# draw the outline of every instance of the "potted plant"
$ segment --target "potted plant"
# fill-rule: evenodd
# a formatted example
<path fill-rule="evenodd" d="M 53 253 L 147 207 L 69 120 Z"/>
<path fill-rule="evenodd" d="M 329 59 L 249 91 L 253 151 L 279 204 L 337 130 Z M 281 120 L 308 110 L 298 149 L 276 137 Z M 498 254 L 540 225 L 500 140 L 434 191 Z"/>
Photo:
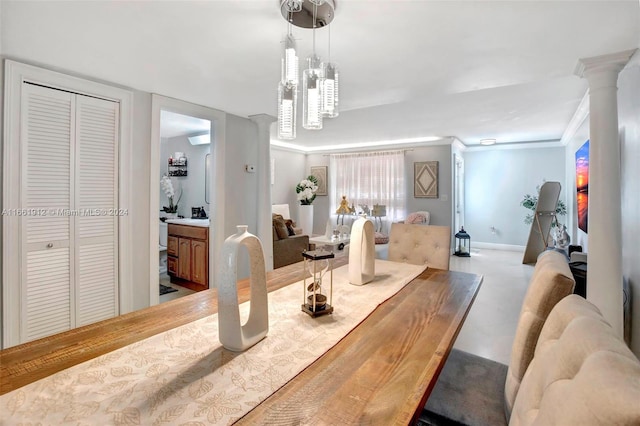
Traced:
<path fill-rule="evenodd" d="M 300 202 L 301 205 L 311 205 L 316 197 L 316 193 L 318 189 L 318 182 L 316 176 L 310 175 L 297 184 L 296 188 L 297 198 Z"/>
<path fill-rule="evenodd" d="M 162 209 L 166 214 L 166 218 L 172 218 L 177 217 L 178 205 L 182 195 L 182 190 L 180 195 L 175 203 L 174 202 L 175 193 L 171 179 L 166 175 L 162 177 L 160 182 L 162 190 L 163 190 L 169 201 L 169 206 L 163 206 Z"/>
<path fill-rule="evenodd" d="M 313 235 L 313 209 L 312 202 L 315 200 L 318 187 L 316 177 L 310 175 L 306 178 L 296 185 L 297 200 L 300 201 L 299 212 L 299 225 L 302 229 L 304 234 L 309 235 Z"/>

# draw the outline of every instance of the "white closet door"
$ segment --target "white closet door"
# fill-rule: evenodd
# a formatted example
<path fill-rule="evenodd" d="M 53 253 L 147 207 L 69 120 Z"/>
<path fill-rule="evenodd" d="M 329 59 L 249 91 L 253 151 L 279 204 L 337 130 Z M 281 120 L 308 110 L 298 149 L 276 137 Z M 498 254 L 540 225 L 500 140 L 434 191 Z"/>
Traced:
<path fill-rule="evenodd" d="M 76 208 L 79 214 L 76 218 L 76 258 L 77 296 L 76 300 L 77 312 L 77 327 L 118 315 L 117 272 L 117 190 L 118 186 L 117 175 L 117 145 L 119 105 L 114 102 L 83 96 L 77 96 L 76 115 Z"/>
<path fill-rule="evenodd" d="M 21 257 L 23 264 L 21 270 L 22 316 L 21 331 L 22 341 L 28 341 L 69 329 L 75 321 L 72 306 L 73 294 L 70 245 L 73 230 L 70 216 L 63 214 L 72 207 L 71 184 L 72 180 L 74 117 L 74 95 L 69 93 L 23 83 L 21 163 L 22 180 Z"/>

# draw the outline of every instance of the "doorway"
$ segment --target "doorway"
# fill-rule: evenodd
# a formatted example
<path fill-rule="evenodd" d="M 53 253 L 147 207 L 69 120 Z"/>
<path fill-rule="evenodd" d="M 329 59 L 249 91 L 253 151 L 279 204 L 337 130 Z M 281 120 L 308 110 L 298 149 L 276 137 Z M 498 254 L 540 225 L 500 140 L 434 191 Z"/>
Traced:
<path fill-rule="evenodd" d="M 159 291 L 163 268 L 161 260 L 166 254 L 160 244 L 161 228 L 161 217 L 176 216 L 192 218 L 192 207 L 203 207 L 208 217 L 208 252 L 205 256 L 207 265 L 208 282 L 213 284 L 214 261 L 223 241 L 219 239 L 223 232 L 218 228 L 224 224 L 224 192 L 215 188 L 224 188 L 224 169 L 225 113 L 212 109 L 157 95 L 152 95 L 152 139 L 150 157 L 150 224 L 149 305 L 155 305 L 161 301 Z M 161 188 L 161 179 L 165 174 L 169 178 L 174 192 L 173 203 L 169 201 L 168 194 Z M 206 158 L 211 158 L 210 173 L 205 173 Z M 209 143 L 198 145 L 197 139 L 203 140 L 209 135 Z M 177 209 L 168 209 L 171 204 L 177 205 Z M 179 295 L 163 297 L 163 301 Z M 181 158 L 185 161 L 174 161 L 174 157 Z M 205 196 L 205 191 L 209 187 L 209 195 Z"/>
<path fill-rule="evenodd" d="M 212 121 L 205 119 L 181 114 L 162 109 L 160 116 L 160 175 L 159 216 L 159 266 L 160 302 L 171 300 L 193 293 L 193 290 L 181 285 L 173 270 L 167 268 L 169 259 L 173 265 L 177 264 L 174 252 L 168 254 L 168 223 L 184 218 L 198 218 L 197 224 L 204 226 L 209 223 L 210 205 L 207 193 L 207 171 L 206 162 L 210 155 Z"/>

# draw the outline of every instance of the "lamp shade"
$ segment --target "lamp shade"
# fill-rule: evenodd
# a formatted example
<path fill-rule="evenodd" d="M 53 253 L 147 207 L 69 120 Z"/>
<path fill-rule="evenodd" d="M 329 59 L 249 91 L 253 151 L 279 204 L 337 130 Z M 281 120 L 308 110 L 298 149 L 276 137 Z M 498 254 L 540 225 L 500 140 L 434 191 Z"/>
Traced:
<path fill-rule="evenodd" d="M 296 48 L 296 43 L 291 32 L 285 36 L 283 43 L 283 50 L 281 62 L 281 82 L 286 85 L 290 85 L 297 86 L 299 82 L 299 63 Z"/>
<path fill-rule="evenodd" d="M 308 63 L 308 68 L 304 70 L 303 75 L 303 128 L 321 130 L 323 126 L 323 119 L 321 111 L 322 107 L 322 70 L 320 66 L 320 59 L 316 56 L 312 56 L 307 59 Z"/>
<path fill-rule="evenodd" d="M 296 122 L 297 100 L 297 91 L 296 86 L 286 85 L 281 82 L 278 89 L 278 124 L 277 135 L 279 139 L 296 139 Z"/>
<path fill-rule="evenodd" d="M 322 96 L 322 108 L 321 112 L 323 116 L 331 118 L 336 118 L 339 114 L 338 102 L 339 80 L 339 73 L 335 63 L 328 62 L 323 64 Z"/>

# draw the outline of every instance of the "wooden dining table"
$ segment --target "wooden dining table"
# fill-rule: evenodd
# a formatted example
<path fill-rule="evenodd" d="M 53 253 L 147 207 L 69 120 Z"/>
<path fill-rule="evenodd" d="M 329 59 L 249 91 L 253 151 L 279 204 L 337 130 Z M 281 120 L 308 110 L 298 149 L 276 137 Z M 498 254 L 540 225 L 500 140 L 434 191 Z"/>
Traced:
<path fill-rule="evenodd" d="M 402 425 L 415 423 L 436 381 L 482 282 L 482 276 L 473 274 L 428 268 L 395 295 L 381 304 L 361 323 L 318 359 L 239 420 L 236 424 L 363 424 Z M 217 294 L 214 288 L 127 314 L 0 351 L 0 396 L 55 373 L 157 334 L 217 313 Z M 303 279 L 302 264 L 293 264 L 267 273 L 267 288 L 271 292 Z M 249 279 L 238 282 L 239 302 L 249 301 Z M 335 260 L 334 268 L 346 264 L 347 256 Z"/>

